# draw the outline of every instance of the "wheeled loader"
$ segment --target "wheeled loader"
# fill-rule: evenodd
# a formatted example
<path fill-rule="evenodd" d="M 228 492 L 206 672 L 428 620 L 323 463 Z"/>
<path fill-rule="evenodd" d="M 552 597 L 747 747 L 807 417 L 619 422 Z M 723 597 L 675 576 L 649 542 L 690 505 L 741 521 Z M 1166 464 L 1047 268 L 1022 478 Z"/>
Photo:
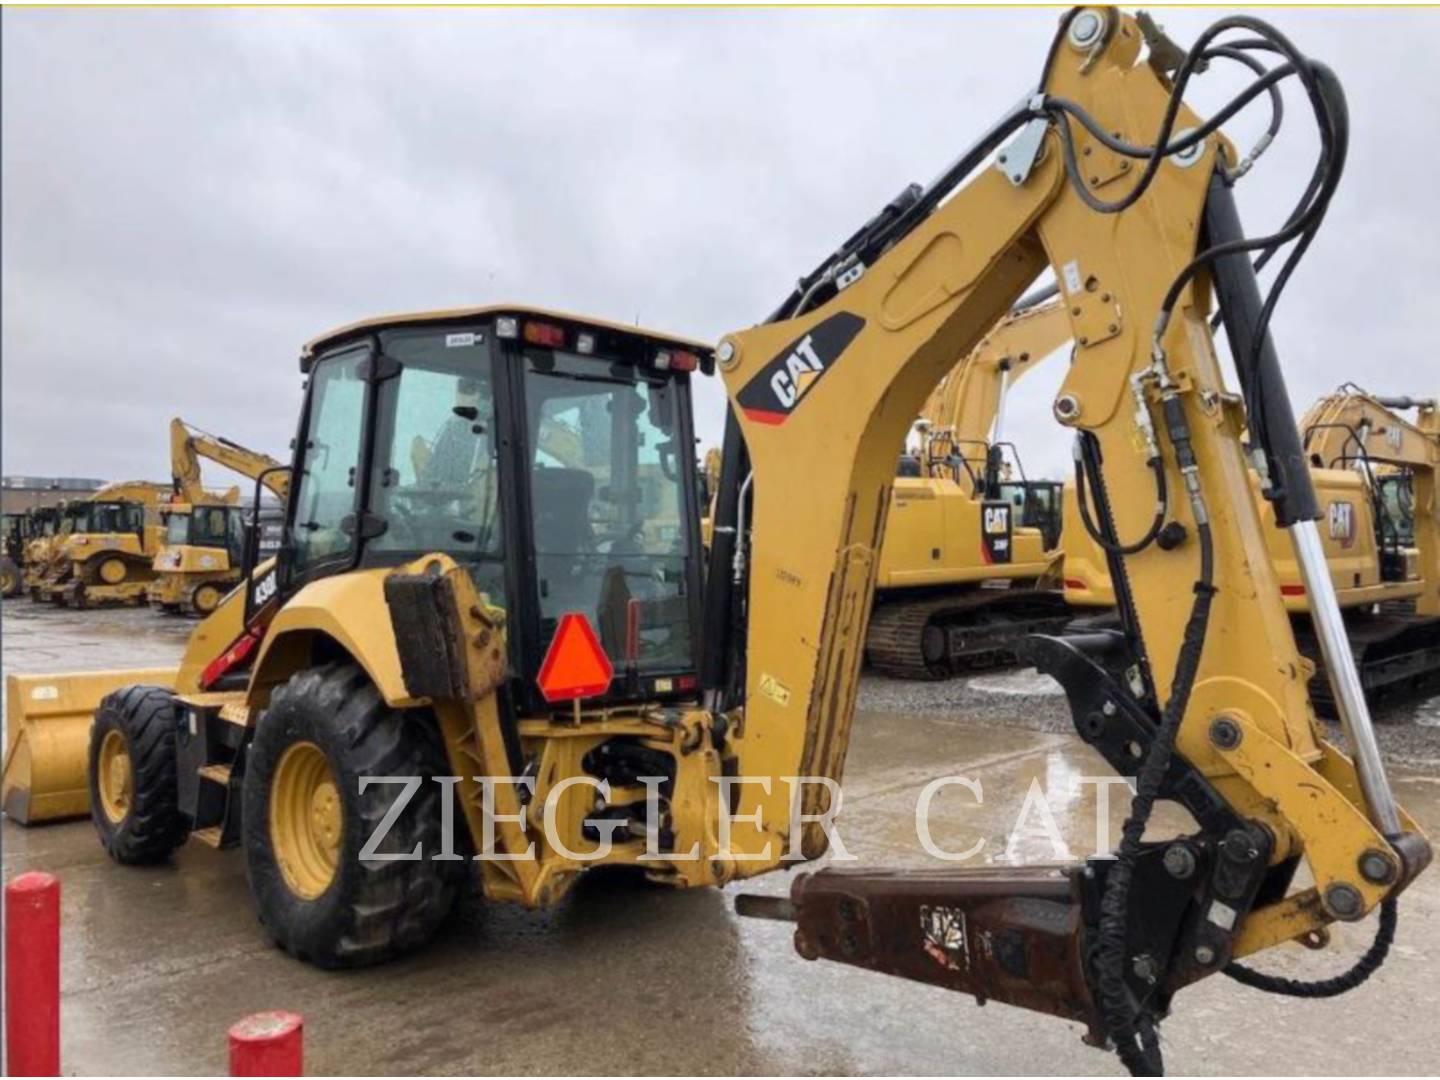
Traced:
<path fill-rule="evenodd" d="M 92 721 L 92 815 L 103 843 L 120 862 L 159 860 L 186 837 L 243 847 L 261 923 L 291 952 L 327 966 L 376 961 L 423 942 L 442 918 L 457 877 L 473 874 L 491 900 L 553 905 L 588 866 L 630 864 L 675 887 L 724 884 L 824 853 L 835 812 L 899 445 L 929 391 L 1047 268 L 1061 281 L 1078 350 L 1053 411 L 1083 445 L 1098 509 L 1130 584 L 1119 633 L 1049 639 L 1079 734 L 1138 789 L 1114 855 L 1056 867 L 827 869 L 797 874 L 789 899 L 745 898 L 746 912 L 795 920 L 798 951 L 1078 1021 L 1137 1073 L 1161 1068 L 1158 1027 L 1180 989 L 1221 971 L 1265 990 L 1321 995 L 1356 987 L 1380 965 L 1395 933 L 1399 894 L 1429 864 L 1431 847 L 1390 791 L 1316 531 L 1319 510 L 1252 262 L 1288 236 L 1245 237 L 1233 195 L 1249 161 L 1219 129 L 1231 115 L 1285 79 L 1303 82 L 1327 152 L 1289 225 L 1289 240 L 1318 228 L 1342 166 L 1348 130 L 1339 82 L 1261 19 L 1229 16 L 1184 51 L 1148 21 L 1105 7 L 1066 13 L 1034 89 L 927 187 L 912 187 L 854 232 L 762 324 L 724 337 L 712 353 L 731 399 L 702 612 L 686 370 L 709 366 L 709 349 L 642 331 L 512 307 L 358 323 L 312 343 L 284 547 L 198 627 L 171 688 L 117 676 Z M 1291 532 L 1351 756 L 1324 738 L 1246 475 L 1245 429 L 1266 463 L 1275 525 Z M 1324 946 L 1327 925 L 1380 910 L 1376 940 L 1358 967 L 1319 986 L 1269 976 L 1243 961 L 1284 941 Z M 1256 64 L 1258 85 L 1206 121 L 1183 103 L 1192 69 L 1234 53 Z M 1157 799 L 1180 802 L 1195 824 L 1178 835 L 1144 838 Z M 1215 306 L 1236 357 L 1240 392 L 1226 388 L 1209 329 Z M 11 681 L 22 717 L 36 690 L 51 701 L 71 685 L 59 677 Z M 1217 53 L 1216 37 L 1239 33 L 1281 53 L 1274 69 L 1238 45 Z M 547 450 L 547 420 L 595 432 Z M 464 823 L 447 849 L 445 822 Z"/>
<path fill-rule="evenodd" d="M 153 560 L 154 579 L 146 589 L 149 603 L 161 612 L 203 616 L 214 610 L 221 598 L 241 580 L 245 528 L 244 511 L 238 504 L 238 488 L 218 496 L 202 486 L 200 458 L 211 460 L 260 484 L 282 502 L 288 493 L 289 467 L 264 454 L 250 450 L 228 439 L 201 431 L 177 417 L 171 421 L 170 432 L 174 494 L 165 508 L 166 529 L 163 543 Z"/>

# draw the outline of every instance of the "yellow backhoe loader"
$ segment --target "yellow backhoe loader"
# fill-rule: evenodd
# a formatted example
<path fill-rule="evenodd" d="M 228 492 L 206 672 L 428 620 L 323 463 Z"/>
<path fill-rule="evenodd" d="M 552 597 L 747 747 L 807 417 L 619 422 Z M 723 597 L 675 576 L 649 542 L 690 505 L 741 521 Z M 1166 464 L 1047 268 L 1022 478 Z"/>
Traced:
<path fill-rule="evenodd" d="M 109 485 L 88 498 L 69 502 L 63 512 L 61 529 L 39 581 L 31 592 L 34 599 L 79 608 L 118 603 L 144 604 L 147 586 L 153 577 L 152 563 L 163 533 L 157 510 L 169 487 L 139 480 Z"/>
<path fill-rule="evenodd" d="M 1027 634 L 1057 630 L 1069 620 L 1058 578 L 1054 485 L 1004 477 L 1004 451 L 1014 447 L 1003 439 L 1004 401 L 1009 387 L 1070 338 L 1069 317 L 1060 303 L 1023 304 L 994 329 L 936 386 L 921 412 L 919 455 L 903 460 L 894 482 L 889 516 L 876 577 L 876 594 L 865 645 L 866 660 L 873 668 L 894 678 L 943 678 L 962 670 L 1014 660 L 1014 648 Z"/>
<path fill-rule="evenodd" d="M 1440 530 L 1433 493 L 1440 457 L 1440 429 L 1433 400 L 1379 398 L 1350 387 L 1317 401 L 1301 420 L 1300 429 L 1324 523 L 1319 532 L 1330 575 L 1367 698 L 1428 687 L 1440 672 Z M 1113 611 L 1116 606 L 1114 579 L 1100 537 L 1081 518 L 1087 508 L 1068 484 L 1064 504 L 1064 592 L 1067 603 L 1078 611 Z M 1303 653 L 1317 666 L 1311 681 L 1311 696 L 1324 711 L 1332 708 L 1321 649 L 1312 627 L 1308 595 L 1289 535 L 1273 527 L 1273 511 L 1263 496 L 1261 477 L 1252 470 L 1249 477 L 1281 593 Z M 1393 411 L 1398 407 L 1419 409 L 1413 425 Z"/>
<path fill-rule="evenodd" d="M 456 878 L 473 873 L 490 899 L 551 906 L 593 865 L 629 865 L 677 888 L 729 883 L 825 853 L 838 798 L 897 453 L 928 392 L 1048 268 L 1060 283 L 1078 350 L 1053 411 L 1082 441 L 1093 493 L 1128 576 L 1127 632 L 1048 639 L 1080 734 L 1138 789 L 1115 855 L 1050 867 L 827 869 L 797 875 L 789 899 L 745 898 L 746 912 L 795 919 L 800 952 L 1079 1021 L 1137 1072 L 1160 1069 L 1158 1025 L 1183 987 L 1219 971 L 1267 990 L 1327 996 L 1359 984 L 1381 964 L 1394 934 L 1400 893 L 1430 862 L 1430 847 L 1389 788 L 1317 535 L 1318 507 L 1251 258 L 1318 230 L 1342 167 L 1349 133 L 1339 82 L 1261 19 L 1229 16 L 1183 51 L 1147 22 L 1106 7 L 1066 13 L 1034 88 L 927 187 L 910 186 L 807 275 L 767 322 L 723 338 L 713 353 L 731 398 L 703 610 L 687 371 L 710 364 L 708 349 L 636 329 L 508 306 L 359 322 L 312 342 L 284 546 L 198 626 L 178 672 L 114 675 L 90 725 L 92 821 L 119 862 L 161 860 L 187 838 L 243 848 L 254 901 L 267 932 L 292 953 L 328 967 L 375 962 L 423 943 L 444 916 Z M 1219 129 L 1235 112 L 1301 81 L 1325 153 L 1281 233 L 1245 238 L 1232 193 L 1251 162 Z M 1246 474 L 1245 429 L 1265 463 L 1276 525 L 1291 532 L 1352 758 L 1324 738 Z M 1240 961 L 1293 939 L 1323 947 L 1328 924 L 1380 909 L 1376 942 L 1353 971 L 1314 985 L 1265 975 Z M 1208 121 L 1183 103 L 1196 65 L 1256 67 L 1256 82 Z M 31 707 L 100 690 L 100 679 L 11 677 L 11 721 L 32 734 Z M 1142 839 L 1154 800 L 1179 801 L 1195 824 L 1180 836 Z M 555 420 L 587 432 L 578 464 L 551 460 L 543 435 Z M 1209 329 L 1215 305 L 1237 361 L 1239 394 L 1225 387 Z M 26 796 L 7 770 L 7 808 Z"/>
<path fill-rule="evenodd" d="M 166 530 L 164 540 L 152 563 L 155 576 L 146 593 L 150 604 L 161 611 L 203 616 L 214 610 L 222 596 L 240 581 L 244 534 L 244 512 L 237 504 L 238 488 L 220 495 L 206 490 L 201 483 L 200 458 L 211 460 L 263 486 L 283 502 L 288 494 L 289 468 L 271 457 L 201 431 L 175 417 L 170 428 L 174 497 L 165 508 Z"/>

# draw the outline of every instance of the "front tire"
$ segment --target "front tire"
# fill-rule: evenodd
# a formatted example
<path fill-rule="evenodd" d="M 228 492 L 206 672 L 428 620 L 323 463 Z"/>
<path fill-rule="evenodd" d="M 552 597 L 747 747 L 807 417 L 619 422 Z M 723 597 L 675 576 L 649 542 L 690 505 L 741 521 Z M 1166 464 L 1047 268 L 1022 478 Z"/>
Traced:
<path fill-rule="evenodd" d="M 352 663 L 334 663 L 301 672 L 277 689 L 259 722 L 248 753 L 243 792 L 243 828 L 249 881 L 260 919 L 277 944 L 299 959 L 327 968 L 354 967 L 381 962 L 426 943 L 450 910 L 462 862 L 432 860 L 441 849 L 441 788 L 429 779 L 449 772 L 436 727 L 425 714 L 390 709 L 361 669 Z M 420 858 L 400 860 L 361 859 L 360 853 L 404 789 L 398 784 L 369 784 L 362 794 L 358 782 L 365 777 L 420 777 L 421 784 L 376 849 L 382 855 L 409 854 L 419 845 Z"/>
<path fill-rule="evenodd" d="M 218 606 L 224 594 L 223 589 L 217 584 L 206 582 L 195 587 L 190 597 L 190 614 L 204 618 L 211 614 Z"/>
<path fill-rule="evenodd" d="M 177 807 L 176 770 L 176 742 L 179 708 L 172 692 L 161 687 L 140 685 L 120 689 L 103 699 L 91 727 L 87 774 L 92 818 L 102 844 L 113 859 L 124 864 L 146 864 L 162 861 L 185 841 L 188 829 Z"/>

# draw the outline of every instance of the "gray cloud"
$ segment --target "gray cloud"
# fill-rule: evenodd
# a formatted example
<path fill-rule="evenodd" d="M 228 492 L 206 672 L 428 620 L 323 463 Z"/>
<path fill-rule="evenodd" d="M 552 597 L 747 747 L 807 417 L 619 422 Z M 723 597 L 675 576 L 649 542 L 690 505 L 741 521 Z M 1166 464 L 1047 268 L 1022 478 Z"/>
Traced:
<path fill-rule="evenodd" d="M 926 179 L 1026 88 L 1042 61 L 1056 17 L 1047 11 L 723 11 L 7 10 L 3 16 L 3 453 L 6 472 L 162 477 L 166 469 L 165 421 L 175 414 L 264 450 L 284 452 L 299 401 L 298 346 L 317 333 L 362 315 L 504 299 L 523 300 L 710 337 L 761 319 L 804 271 L 910 179 Z M 1269 16 L 1314 55 L 1330 60 L 1347 84 L 1354 128 L 1350 168 L 1326 229 L 1291 289 L 1275 325 L 1297 406 L 1348 377 L 1394 392 L 1440 390 L 1423 331 L 1436 267 L 1428 168 L 1440 83 L 1393 52 L 1401 40 L 1409 57 L 1440 53 L 1440 21 L 1433 12 L 1270 11 Z M 1252 232 L 1281 219 L 1307 176 L 1315 145 L 1297 101 L 1284 137 L 1241 191 Z M 1047 416 L 1061 361 L 1017 389 L 1009 424 L 1032 473 L 1062 471 L 1068 454 Z M 1165 21 L 1182 41 L 1214 19 L 1215 11 L 1167 11 Z M 698 403 L 703 435 L 717 435 L 724 395 L 712 384 Z M 1218 73 L 1197 85 L 1197 102 L 1214 104 L 1238 83 Z M 1243 145 L 1264 121 L 1258 109 L 1233 128 Z"/>

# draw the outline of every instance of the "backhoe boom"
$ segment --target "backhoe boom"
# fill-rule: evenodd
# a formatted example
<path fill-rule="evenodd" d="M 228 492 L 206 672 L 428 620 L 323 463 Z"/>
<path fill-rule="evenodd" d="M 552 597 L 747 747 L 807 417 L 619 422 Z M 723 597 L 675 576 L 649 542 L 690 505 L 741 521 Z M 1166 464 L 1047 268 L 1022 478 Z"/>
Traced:
<path fill-rule="evenodd" d="M 1247 480 L 1246 415 L 1257 418 L 1281 525 L 1292 525 L 1318 619 L 1340 619 L 1314 537 L 1315 500 L 1247 256 L 1237 227 L 1229 188 L 1237 151 L 1179 100 L 1185 84 L 1141 60 L 1142 24 L 1112 8 L 1083 8 L 1065 17 L 1037 95 L 1005 124 L 996 168 L 978 168 L 998 140 L 994 130 L 947 175 L 965 186 L 916 194 L 872 262 L 857 262 L 853 242 L 776 321 L 725 337 L 717 350 L 733 409 L 721 487 L 749 486 L 745 559 L 744 638 L 714 643 L 744 668 L 743 732 L 733 740 L 742 776 L 793 757 L 797 774 L 840 780 L 891 487 L 894 447 L 955 356 L 968 353 L 1048 266 L 1059 282 L 1077 351 L 1053 411 L 1091 449 L 1097 491 L 1133 596 L 1129 634 L 1050 642 L 1080 734 L 1138 787 L 1118 853 L 1045 876 L 957 871 L 915 879 L 890 872 L 827 869 L 799 879 L 791 896 L 801 952 L 910 976 L 1088 1022 L 1096 1039 L 1110 1038 L 1132 1070 L 1159 1068 L 1155 1026 L 1176 989 L 1264 947 L 1319 931 L 1331 919 L 1354 920 L 1397 893 L 1429 861 L 1429 846 L 1390 796 L 1362 700 L 1342 714 L 1360 769 L 1323 738 Z M 738 846 L 752 847 L 747 812 L 782 837 L 791 813 L 786 794 L 749 786 L 736 809 Z M 1201 829 L 1165 844 L 1140 840 L 1155 800 L 1182 802 Z M 1216 291 L 1246 397 L 1225 387 L 1208 322 Z M 814 783 L 799 806 L 809 815 L 829 808 L 829 789 Z M 802 855 L 813 858 L 825 849 L 823 830 L 807 822 Z M 723 678 L 709 684 L 715 699 L 738 712 L 741 704 Z M 1289 888 L 1302 856 L 1315 887 Z M 1236 16 L 1221 26 L 1270 33 L 1259 21 Z M 1127 152 L 1159 132 L 1164 151 Z M 1338 88 L 1327 81 L 1315 97 L 1333 107 Z M 1152 690 L 1138 694 L 1128 673 L 1139 668 Z M 1332 669 L 1354 671 L 1348 656 L 1325 657 Z M 1303 61 L 1306 78 L 1325 81 L 1321 66 Z M 804 380 L 776 379 L 802 366 Z M 732 566 L 712 562 L 712 581 Z"/>

